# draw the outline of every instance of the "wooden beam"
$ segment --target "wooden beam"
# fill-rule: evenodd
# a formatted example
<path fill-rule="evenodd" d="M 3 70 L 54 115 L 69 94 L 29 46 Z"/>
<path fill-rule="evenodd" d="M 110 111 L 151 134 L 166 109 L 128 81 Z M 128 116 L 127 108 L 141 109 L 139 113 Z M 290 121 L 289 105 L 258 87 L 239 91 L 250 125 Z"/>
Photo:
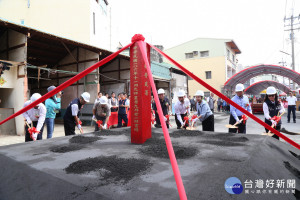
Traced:
<path fill-rule="evenodd" d="M 25 43 L 21 44 L 8 48 L 4 50 L 0 51 L 0 53 L 8 52 L 14 50 L 25 46 Z"/>
<path fill-rule="evenodd" d="M 37 49 L 53 51 L 58 52 L 62 54 L 66 53 L 65 48 L 62 47 L 54 44 L 50 44 L 41 42 L 37 40 L 35 40 L 31 38 L 32 39 L 28 40 L 28 47 L 33 47 Z"/>
<path fill-rule="evenodd" d="M 102 74 L 107 73 L 116 72 L 127 71 L 131 69 L 129 68 L 125 69 L 114 70 L 106 71 L 102 71 Z M 119 75 L 119 79 L 120 81 L 120 77 Z"/>
<path fill-rule="evenodd" d="M 57 65 L 57 67 L 61 67 L 66 66 L 74 65 L 78 63 L 78 64 L 87 62 L 98 61 L 98 59 L 96 58 L 92 59 L 84 60 L 81 61 L 68 63 L 59 65 Z"/>
<path fill-rule="evenodd" d="M 74 56 L 70 50 L 63 41 L 61 41 L 62 45 L 63 45 L 70 55 L 76 62 L 77 64 L 78 62 L 78 61 Z M 77 48 L 78 50 L 78 47 Z"/>

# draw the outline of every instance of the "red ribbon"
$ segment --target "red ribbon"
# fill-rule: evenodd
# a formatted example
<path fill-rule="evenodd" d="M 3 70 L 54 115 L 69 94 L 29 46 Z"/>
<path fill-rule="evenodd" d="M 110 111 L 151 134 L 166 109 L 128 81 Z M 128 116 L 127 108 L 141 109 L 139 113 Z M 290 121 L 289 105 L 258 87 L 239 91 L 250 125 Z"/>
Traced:
<path fill-rule="evenodd" d="M 180 199 L 181 200 L 186 200 L 187 198 L 178 166 L 175 155 L 171 140 L 169 134 L 164 118 L 161 105 L 159 100 L 157 91 L 152 74 L 151 69 L 148 58 L 147 57 L 146 47 L 146 43 L 142 41 L 138 41 L 137 43 L 141 51 L 146 67 L 147 73 L 148 73 L 149 81 L 151 86 L 155 101 L 157 109 L 163 132 L 170 160 L 174 175 Z"/>
<path fill-rule="evenodd" d="M 82 125 L 82 121 L 80 121 L 75 125 L 79 125 L 77 124 Z"/>
<path fill-rule="evenodd" d="M 198 77 L 193 74 L 193 73 L 189 71 L 170 57 L 159 49 L 154 46 L 150 44 L 147 44 L 150 46 L 158 52 L 165 57 L 172 63 L 180 69 L 186 74 L 190 77 L 218 96 L 220 97 L 228 103 L 229 103 L 236 108 L 244 113 L 250 117 L 255 121 L 263 126 L 269 130 L 273 133 L 280 137 L 290 144 L 299 149 L 300 149 L 300 145 L 284 135 L 261 120 L 257 117 L 240 106 L 214 88 Z"/>

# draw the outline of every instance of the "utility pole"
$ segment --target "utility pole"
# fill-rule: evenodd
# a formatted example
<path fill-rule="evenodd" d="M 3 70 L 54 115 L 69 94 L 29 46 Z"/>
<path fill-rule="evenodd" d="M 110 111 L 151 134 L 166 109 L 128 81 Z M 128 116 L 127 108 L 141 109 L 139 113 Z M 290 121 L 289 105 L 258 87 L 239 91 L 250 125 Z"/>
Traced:
<path fill-rule="evenodd" d="M 287 26 L 291 28 L 287 30 L 284 31 L 290 31 L 290 36 L 292 51 L 292 56 L 291 54 L 292 60 L 292 68 L 295 72 L 295 63 L 294 46 L 294 30 L 296 30 L 300 29 L 300 27 L 299 26 L 295 28 L 294 29 L 294 25 L 299 25 L 300 23 L 294 24 L 294 20 L 296 19 L 300 20 L 300 15 L 296 17 L 295 18 L 292 14 L 290 18 L 284 18 L 284 22 L 286 21 L 290 21 L 290 24 L 284 26 L 286 27 Z M 293 80 L 293 88 L 291 89 L 295 90 L 295 83 Z"/>

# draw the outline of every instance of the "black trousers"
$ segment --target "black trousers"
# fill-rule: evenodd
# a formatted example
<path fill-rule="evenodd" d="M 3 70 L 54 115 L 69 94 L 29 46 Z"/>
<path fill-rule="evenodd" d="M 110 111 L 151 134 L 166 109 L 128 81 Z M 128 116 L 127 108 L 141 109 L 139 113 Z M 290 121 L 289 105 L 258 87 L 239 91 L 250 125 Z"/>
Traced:
<path fill-rule="evenodd" d="M 29 129 L 27 125 L 25 125 L 25 142 L 33 141 L 34 140 L 30 137 L 30 133 L 28 132 L 28 128 Z M 37 140 L 42 140 L 42 136 L 44 127 L 44 124 L 43 124 L 39 134 L 37 136 Z M 33 123 L 32 121 L 33 127 L 36 127 L 38 123 L 39 122 L 35 121 Z"/>
<path fill-rule="evenodd" d="M 236 126 L 239 128 L 229 128 L 229 133 L 244 133 L 245 135 L 246 131 L 246 121 L 245 124 L 243 120 L 241 123 Z M 230 114 L 229 124 L 234 125 L 236 122 L 235 118 L 231 115 Z M 243 117 L 239 116 L 237 117 L 240 119 Z"/>
<path fill-rule="evenodd" d="M 97 115 L 95 115 L 95 116 L 97 120 L 100 120 L 104 123 L 102 125 L 104 126 L 105 125 L 104 121 L 105 123 L 106 117 L 101 117 Z M 99 128 L 97 123 L 95 121 L 95 130 L 93 131 L 99 131 Z"/>
<path fill-rule="evenodd" d="M 177 129 L 180 129 L 182 125 L 181 124 L 177 117 L 177 114 L 175 114 L 175 120 L 177 125 Z M 183 120 L 186 115 L 187 117 L 187 113 L 183 114 L 180 115 L 183 122 L 185 121 Z M 185 128 L 188 127 L 187 123 L 183 128 L 187 129 Z"/>
<path fill-rule="evenodd" d="M 64 126 L 65 136 L 71 135 L 75 135 L 75 129 L 76 123 L 74 121 L 64 120 Z"/>
<path fill-rule="evenodd" d="M 287 118 L 289 123 L 290 121 L 290 115 L 292 111 L 293 117 L 293 121 L 296 122 L 296 112 L 295 114 L 296 106 L 294 105 L 288 105 L 288 113 Z"/>
<path fill-rule="evenodd" d="M 281 123 L 279 124 L 275 127 L 274 128 L 279 131 L 281 130 Z M 272 122 L 269 120 L 265 119 L 265 123 L 266 123 L 271 126 L 272 126 Z M 279 140 L 279 135 L 278 137 L 275 133 L 272 137 Z M 269 132 L 269 129 L 265 128 L 265 131 L 268 132 Z"/>
<path fill-rule="evenodd" d="M 127 114 L 118 114 L 118 124 L 117 128 L 121 128 L 122 126 L 122 120 L 124 120 L 125 124 L 126 127 L 128 123 L 128 121 Z"/>
<path fill-rule="evenodd" d="M 160 128 L 161 128 L 161 125 L 158 113 L 157 112 L 156 110 L 155 112 L 155 119 L 156 123 L 155 127 Z M 169 127 L 169 125 L 166 121 L 166 125 L 168 129 Z"/>
<path fill-rule="evenodd" d="M 210 115 L 208 118 L 203 121 L 202 122 L 202 130 L 205 131 L 214 131 L 214 115 Z"/>

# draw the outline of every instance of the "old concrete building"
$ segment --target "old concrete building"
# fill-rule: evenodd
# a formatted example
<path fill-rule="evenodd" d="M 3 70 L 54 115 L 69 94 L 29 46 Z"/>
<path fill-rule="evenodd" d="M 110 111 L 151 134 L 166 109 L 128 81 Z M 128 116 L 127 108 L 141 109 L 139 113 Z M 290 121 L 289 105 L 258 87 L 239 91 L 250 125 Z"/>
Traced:
<path fill-rule="evenodd" d="M 30 27 L 18 25 L 4 20 L 0 20 L 0 60 L 7 62 L 14 63 L 10 70 L 6 70 L 1 77 L 0 92 L 0 97 L 1 101 L 0 105 L 1 119 L 4 119 L 22 108 L 24 103 L 33 93 L 38 92 L 43 95 L 47 92 L 47 88 L 51 85 L 57 86 L 111 54 L 112 52 L 82 43 L 39 31 Z M 79 96 L 82 92 L 86 91 L 91 94 L 91 103 L 93 103 L 100 88 L 99 81 L 99 77 L 103 78 L 99 72 L 99 68 L 87 76 L 65 89 L 62 101 L 62 112 L 67 106 L 71 100 Z M 5 129 L 5 134 L 23 134 L 24 124 L 24 118 L 19 116 L 12 120 L 0 126 L 1 129 Z M 120 55 L 104 66 L 109 69 L 129 69 L 129 56 Z M 128 79 L 128 75 L 121 72 L 120 77 Z M 117 88 L 121 88 L 118 84 Z"/>

